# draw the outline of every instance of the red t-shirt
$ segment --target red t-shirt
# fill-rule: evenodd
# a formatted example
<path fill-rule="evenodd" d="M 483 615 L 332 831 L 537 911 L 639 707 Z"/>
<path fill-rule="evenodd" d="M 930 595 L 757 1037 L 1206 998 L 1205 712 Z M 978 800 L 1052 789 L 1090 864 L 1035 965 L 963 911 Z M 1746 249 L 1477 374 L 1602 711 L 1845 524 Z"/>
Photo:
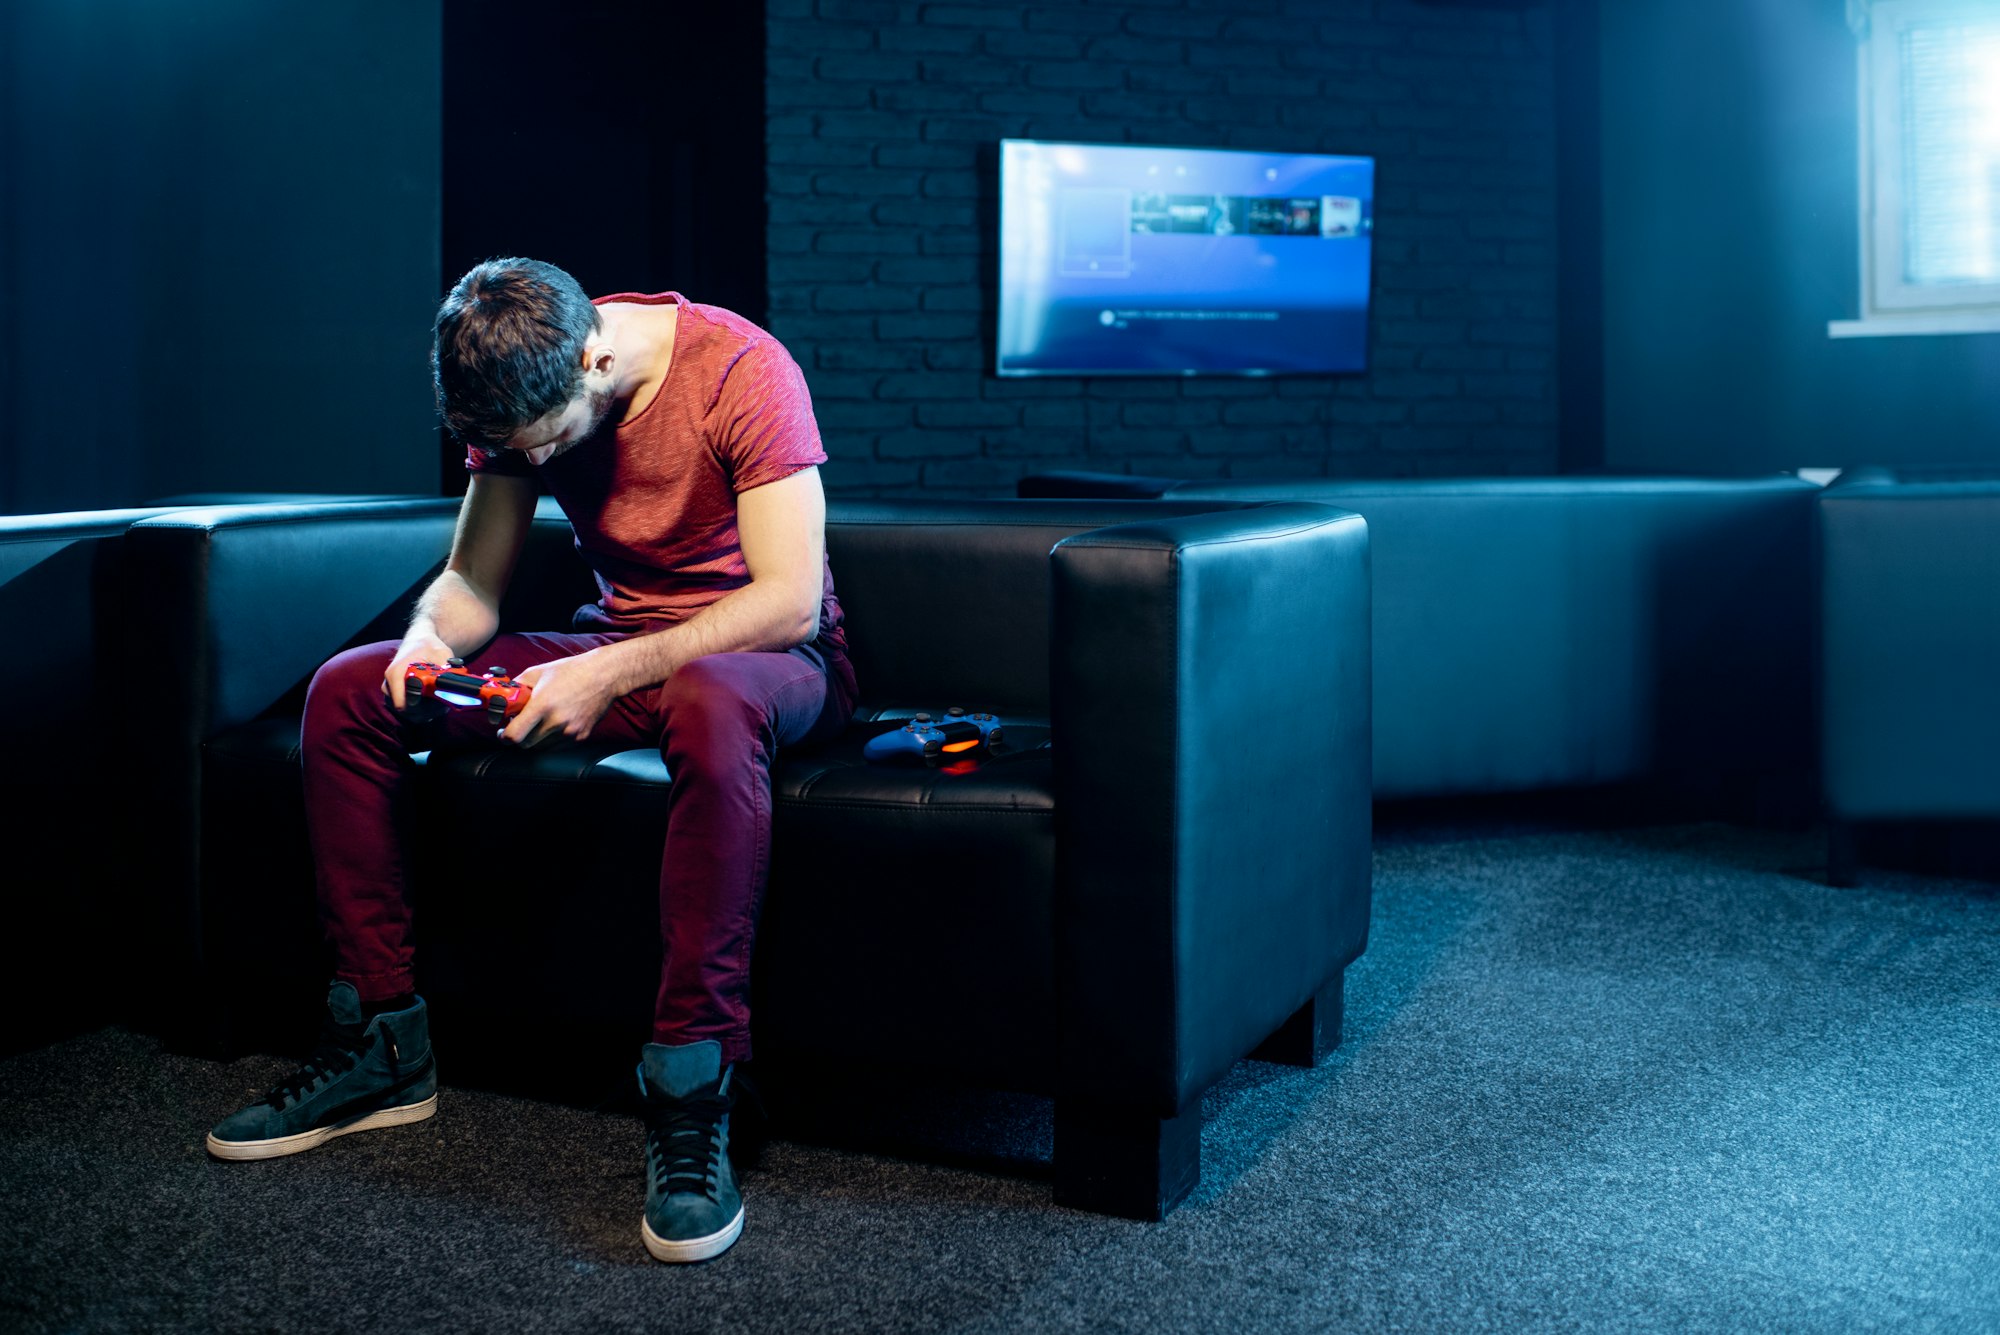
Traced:
<path fill-rule="evenodd" d="M 594 301 L 678 305 L 679 312 L 668 376 L 644 411 L 622 424 L 608 425 L 536 468 L 521 451 L 469 447 L 466 464 L 469 471 L 540 477 L 572 523 L 577 549 L 596 574 L 600 602 L 577 610 L 576 630 L 648 631 L 685 620 L 750 581 L 737 528 L 736 495 L 826 461 L 803 375 L 793 359 L 771 335 L 738 315 L 670 293 L 611 295 Z M 841 616 L 829 566 L 824 576 L 820 633 L 839 649 Z"/>

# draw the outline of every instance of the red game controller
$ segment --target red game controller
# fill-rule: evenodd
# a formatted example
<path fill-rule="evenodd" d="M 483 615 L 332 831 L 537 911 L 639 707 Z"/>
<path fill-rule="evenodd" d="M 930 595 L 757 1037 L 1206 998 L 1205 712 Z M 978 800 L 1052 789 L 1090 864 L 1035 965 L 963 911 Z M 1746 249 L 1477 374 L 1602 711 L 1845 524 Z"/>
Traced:
<path fill-rule="evenodd" d="M 405 681 L 406 706 L 413 695 L 455 704 L 483 705 L 491 721 L 498 727 L 525 708 L 532 694 L 531 687 L 513 680 L 504 667 L 489 667 L 484 674 L 467 673 L 462 659 L 452 658 L 442 665 L 425 662 L 412 662 L 406 666 Z"/>

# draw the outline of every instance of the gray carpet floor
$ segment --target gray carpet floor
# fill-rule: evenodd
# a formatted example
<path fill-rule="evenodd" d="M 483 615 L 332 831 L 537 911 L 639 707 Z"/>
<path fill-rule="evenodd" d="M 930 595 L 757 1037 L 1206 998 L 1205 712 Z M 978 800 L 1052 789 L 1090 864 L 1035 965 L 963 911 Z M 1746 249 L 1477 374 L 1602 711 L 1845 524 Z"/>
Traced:
<path fill-rule="evenodd" d="M 1205 1103 L 1202 1185 L 1164 1224 L 1138 1225 L 1055 1208 L 1047 1179 L 1049 1105 L 1037 1100 L 883 1088 L 882 1138 L 904 1153 L 777 1139 L 746 1177 L 748 1228 L 733 1251 L 706 1266 L 658 1266 L 640 1248 L 641 1133 L 634 1117 L 452 1086 L 448 1051 L 440 1116 L 418 1127 L 349 1138 L 302 1157 L 246 1166 L 210 1162 L 200 1144 L 206 1126 L 290 1067 L 274 1056 L 223 1064 L 170 1055 L 131 1031 L 105 1029 L 0 1061 L 0 1328 L 12 1330 L 394 1330 L 959 1331 L 2000 1330 L 2000 888 L 1878 871 L 1857 891 L 1827 888 L 1812 837 L 1703 825 L 1379 839 L 1373 941 L 1348 978 L 1346 1044 L 1317 1071 L 1242 1062 Z"/>

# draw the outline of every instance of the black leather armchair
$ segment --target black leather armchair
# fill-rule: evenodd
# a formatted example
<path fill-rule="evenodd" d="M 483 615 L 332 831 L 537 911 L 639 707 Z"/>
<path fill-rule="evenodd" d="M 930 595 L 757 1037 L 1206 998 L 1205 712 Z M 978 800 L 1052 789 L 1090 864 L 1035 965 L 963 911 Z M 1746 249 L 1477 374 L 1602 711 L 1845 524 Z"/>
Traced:
<path fill-rule="evenodd" d="M 1367 531 L 1359 518 L 1321 505 L 1150 502 L 835 503 L 826 532 L 865 703 L 846 738 L 781 758 L 774 777 L 776 843 L 755 972 L 759 1066 L 887 1062 L 1055 1098 L 1057 1199 L 1089 1209 L 1159 1218 L 1198 1180 L 1200 1094 L 1249 1051 L 1310 1064 L 1338 1042 L 1343 970 L 1365 947 L 1369 899 L 1369 601 Z M 173 796 L 166 891 L 185 956 L 221 1004 L 285 995 L 302 1008 L 325 977 L 313 958 L 312 899 L 297 780 L 297 698 L 315 666 L 345 644 L 392 635 L 449 544 L 451 502 L 183 512 L 133 529 L 149 587 L 141 600 L 179 705 L 158 759 Z M 427 756 L 419 789 L 419 981 L 442 1021 L 455 1009 L 504 1025 L 560 1001 L 578 1020 L 630 1024 L 648 1017 L 657 961 L 654 891 L 667 792 L 659 753 L 586 745 L 540 751 Z M 910 771 L 863 764 L 861 742 L 909 713 L 956 703 L 993 709 L 1015 723 L 1012 750 L 974 765 Z M 592 592 L 559 513 L 544 503 L 502 621 L 559 626 Z M 528 884 L 563 884 L 561 903 L 526 902 Z"/>

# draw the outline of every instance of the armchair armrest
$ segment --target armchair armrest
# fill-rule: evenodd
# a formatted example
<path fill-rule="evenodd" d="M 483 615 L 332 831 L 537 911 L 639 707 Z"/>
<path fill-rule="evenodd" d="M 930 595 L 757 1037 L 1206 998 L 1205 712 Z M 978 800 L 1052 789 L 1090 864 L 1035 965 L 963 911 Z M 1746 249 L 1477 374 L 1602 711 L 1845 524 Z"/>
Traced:
<path fill-rule="evenodd" d="M 1129 1105 L 1136 1090 L 1160 1117 L 1174 1115 L 1306 1002 L 1365 947 L 1370 897 L 1370 601 L 1367 530 L 1361 517 L 1313 503 L 1287 503 L 1099 528 L 1058 543 L 1052 554 L 1052 704 L 1058 794 L 1056 964 L 1065 1093 Z"/>

